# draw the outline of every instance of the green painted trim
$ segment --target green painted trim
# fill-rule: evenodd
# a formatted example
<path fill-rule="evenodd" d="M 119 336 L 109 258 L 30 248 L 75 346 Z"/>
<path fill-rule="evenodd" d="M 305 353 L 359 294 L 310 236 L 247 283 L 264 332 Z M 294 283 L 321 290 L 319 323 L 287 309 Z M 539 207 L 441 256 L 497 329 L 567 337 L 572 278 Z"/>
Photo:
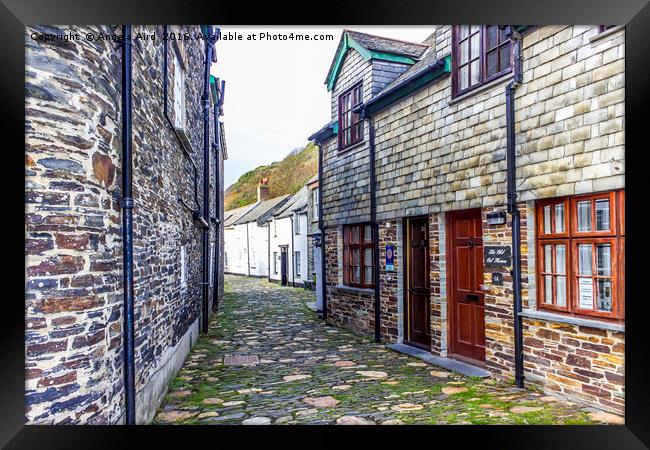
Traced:
<path fill-rule="evenodd" d="M 404 84 L 404 85 L 376 103 L 367 106 L 367 110 L 370 115 L 414 93 L 430 82 L 442 76 L 451 72 L 451 55 L 448 55 L 443 58 L 444 66 L 437 70 L 427 73 Z"/>
<path fill-rule="evenodd" d="M 338 121 L 335 121 L 331 127 L 331 129 L 334 135 L 338 134 Z"/>
<path fill-rule="evenodd" d="M 212 75 L 210 75 L 210 88 L 213 99 L 213 103 L 214 101 L 216 103 L 218 99 L 216 83 L 216 79 L 217 78 Z"/>
<path fill-rule="evenodd" d="M 412 57 L 385 52 L 371 51 L 362 46 L 346 33 L 344 33 L 342 39 L 344 40 L 340 50 L 335 57 L 335 62 L 326 79 L 327 91 L 331 91 L 333 88 L 344 60 L 344 58 L 348 50 L 353 49 L 357 51 L 366 61 L 370 59 L 375 59 L 401 63 L 413 65 L 416 61 Z"/>

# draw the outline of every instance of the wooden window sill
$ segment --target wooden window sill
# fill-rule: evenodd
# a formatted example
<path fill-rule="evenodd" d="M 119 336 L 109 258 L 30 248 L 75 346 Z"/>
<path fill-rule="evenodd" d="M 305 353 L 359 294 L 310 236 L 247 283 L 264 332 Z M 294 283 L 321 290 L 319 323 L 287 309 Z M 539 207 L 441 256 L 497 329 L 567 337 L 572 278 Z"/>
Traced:
<path fill-rule="evenodd" d="M 343 154 L 355 149 L 364 145 L 366 141 L 365 142 L 365 139 L 360 141 L 343 148 L 339 148 L 338 150 L 338 154 Z"/>
<path fill-rule="evenodd" d="M 448 102 L 448 107 L 453 105 L 461 102 L 473 96 L 491 89 L 513 78 L 513 72 L 508 72 L 500 77 L 495 79 L 476 88 L 459 95 L 453 98 Z"/>
<path fill-rule="evenodd" d="M 551 312 L 536 310 L 523 310 L 520 314 L 521 316 L 534 319 L 545 320 L 576 325 L 580 326 L 620 332 L 625 332 L 625 324 L 605 322 L 589 318 L 585 318 L 565 315 Z"/>

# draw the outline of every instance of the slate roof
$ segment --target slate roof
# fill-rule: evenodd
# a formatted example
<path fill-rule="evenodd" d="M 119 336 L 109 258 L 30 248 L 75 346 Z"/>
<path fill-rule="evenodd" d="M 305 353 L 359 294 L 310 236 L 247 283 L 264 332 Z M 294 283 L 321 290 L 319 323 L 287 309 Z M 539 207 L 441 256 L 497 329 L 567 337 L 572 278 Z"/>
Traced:
<path fill-rule="evenodd" d="M 259 203 L 251 210 L 240 217 L 235 223 L 235 225 L 242 224 L 249 222 L 256 221 L 260 224 L 259 218 L 268 212 L 274 211 L 281 207 L 290 197 L 289 195 L 284 195 L 267 200 Z"/>
<path fill-rule="evenodd" d="M 410 42 L 378 36 L 351 30 L 343 30 L 360 45 L 369 50 L 377 51 L 401 55 L 408 56 L 417 60 L 422 55 L 427 48 L 427 45 L 423 44 Z"/>
<path fill-rule="evenodd" d="M 297 193 L 293 195 L 289 201 L 283 207 L 279 209 L 274 212 L 273 217 L 282 218 L 291 216 L 294 212 L 298 212 L 304 209 L 308 206 L 309 196 L 310 189 L 306 186 L 303 186 Z"/>
<path fill-rule="evenodd" d="M 234 224 L 237 220 L 256 206 L 255 202 L 254 204 L 247 205 L 242 207 L 224 211 L 224 226 L 227 227 Z"/>

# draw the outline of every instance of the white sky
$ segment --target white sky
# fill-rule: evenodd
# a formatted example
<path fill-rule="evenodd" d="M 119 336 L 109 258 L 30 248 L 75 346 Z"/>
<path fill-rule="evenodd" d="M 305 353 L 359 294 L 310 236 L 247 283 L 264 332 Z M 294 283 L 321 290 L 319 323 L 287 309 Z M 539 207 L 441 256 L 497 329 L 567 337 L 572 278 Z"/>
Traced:
<path fill-rule="evenodd" d="M 242 41 L 219 40 L 216 45 L 218 61 L 212 68 L 212 75 L 226 80 L 224 116 L 229 159 L 225 163 L 225 187 L 231 185 L 244 173 L 258 166 L 280 160 L 293 149 L 307 144 L 307 137 L 330 121 L 330 94 L 327 90 L 324 81 L 343 29 L 347 28 L 377 35 L 421 43 L 431 32 L 433 27 L 413 26 L 392 26 L 388 27 L 344 26 L 307 27 L 291 26 L 221 26 L 222 36 L 236 32 L 244 36 Z M 259 40 L 259 34 L 264 32 L 274 34 L 332 34 L 335 38 L 331 41 Z M 247 40 L 247 36 L 256 33 L 258 40 Z"/>

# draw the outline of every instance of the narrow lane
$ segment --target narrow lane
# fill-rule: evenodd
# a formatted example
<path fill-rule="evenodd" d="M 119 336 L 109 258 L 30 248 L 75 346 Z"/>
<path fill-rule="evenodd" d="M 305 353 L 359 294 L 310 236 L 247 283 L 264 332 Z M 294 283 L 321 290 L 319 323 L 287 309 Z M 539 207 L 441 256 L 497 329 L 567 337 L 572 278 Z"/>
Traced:
<path fill-rule="evenodd" d="M 226 276 L 226 292 L 220 313 L 212 319 L 209 334 L 200 339 L 176 378 L 171 382 L 169 391 L 153 423 L 206 424 L 514 424 L 585 424 L 598 418 L 612 420 L 608 415 L 588 415 L 592 410 L 528 389 L 523 391 L 503 382 L 469 378 L 432 366 L 340 329 L 326 326 L 305 304 L 314 300 L 314 292 L 278 286 L 259 279 Z"/>

